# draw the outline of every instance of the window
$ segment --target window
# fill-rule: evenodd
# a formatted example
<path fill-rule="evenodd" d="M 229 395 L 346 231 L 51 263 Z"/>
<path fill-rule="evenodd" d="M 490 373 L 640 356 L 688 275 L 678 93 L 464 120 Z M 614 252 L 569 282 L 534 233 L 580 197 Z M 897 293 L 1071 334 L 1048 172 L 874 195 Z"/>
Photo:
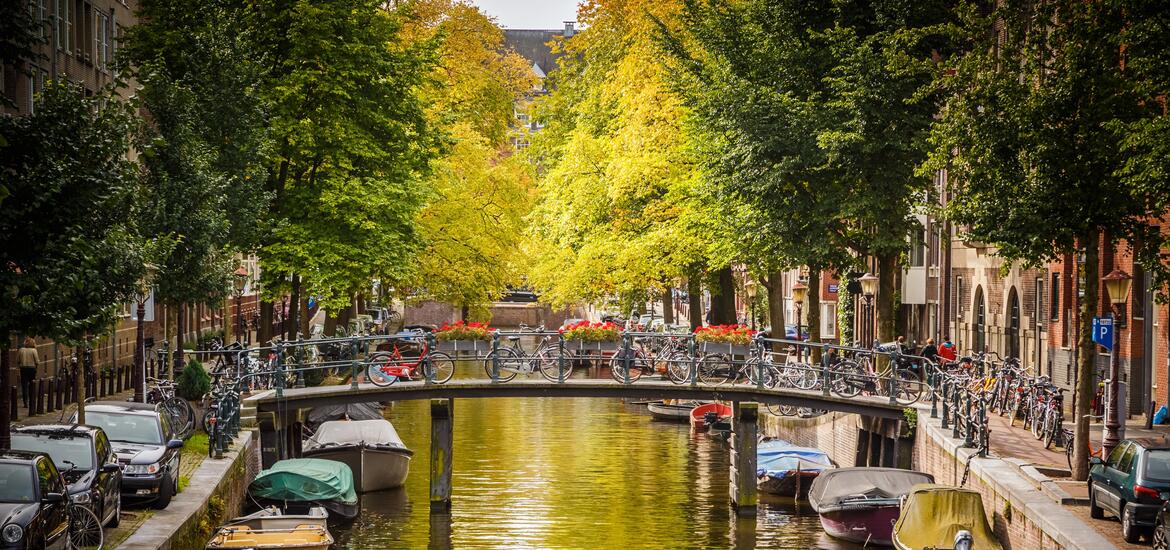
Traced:
<path fill-rule="evenodd" d="M 918 226 L 911 231 L 909 258 L 909 263 L 910 267 L 921 267 L 925 266 L 926 254 L 925 229 L 919 224 L 915 224 Z"/>
<path fill-rule="evenodd" d="M 1134 261 L 1133 268 L 1133 273 L 1132 286 L 1130 296 L 1130 304 L 1132 304 L 1132 317 L 1135 319 L 1143 319 L 1145 314 L 1145 305 L 1147 288 L 1145 272 L 1141 265 Z"/>
<path fill-rule="evenodd" d="M 1121 457 L 1116 469 L 1121 472 L 1126 473 L 1130 472 L 1134 463 L 1134 459 L 1137 451 L 1137 446 L 1131 443 L 1125 447 L 1125 452 Z"/>
<path fill-rule="evenodd" d="M 1128 443 L 1117 446 L 1109 455 L 1108 464 L 1112 467 L 1117 468 L 1117 466 L 1121 461 L 1126 449 L 1129 444 Z"/>
<path fill-rule="evenodd" d="M 1043 322 L 1043 315 L 1045 314 L 1044 293 L 1044 279 L 1039 277 L 1035 279 L 1035 306 L 1033 312 L 1033 322 L 1037 327 L 1037 331 L 1044 332 L 1046 329 L 1046 323 Z"/>
<path fill-rule="evenodd" d="M 1049 317 L 1051 321 L 1059 321 L 1060 317 L 1060 279 L 1061 275 L 1058 273 L 1051 273 L 1051 285 L 1049 294 L 1050 298 L 1049 302 L 1050 312 Z"/>
<path fill-rule="evenodd" d="M 954 302 L 955 303 L 954 310 L 956 319 L 962 320 L 963 316 L 963 306 L 962 308 L 963 300 L 962 298 L 963 294 L 963 278 L 960 276 L 956 278 Z"/>
<path fill-rule="evenodd" d="M 104 14 L 99 14 L 97 21 L 98 28 L 95 29 L 96 43 L 95 45 L 97 53 L 96 62 L 102 69 L 106 69 L 110 61 L 111 48 L 110 37 L 110 19 L 108 15 Z"/>
<path fill-rule="evenodd" d="M 39 484 L 42 497 L 48 493 L 64 493 L 59 474 L 52 461 L 46 458 L 41 458 L 37 460 L 36 466 Z"/>
<path fill-rule="evenodd" d="M 98 460 L 101 464 L 116 462 L 115 458 L 111 456 L 111 449 L 109 441 L 104 432 L 99 431 L 96 435 L 95 442 L 95 449 Z"/>
<path fill-rule="evenodd" d="M 73 0 L 55 0 L 54 21 L 55 25 L 56 45 L 57 48 L 64 51 L 68 54 L 70 51 L 70 43 L 69 39 L 71 35 L 70 18 L 70 4 Z"/>
<path fill-rule="evenodd" d="M 35 95 L 36 91 L 35 86 L 35 75 L 29 75 L 26 77 L 27 83 L 27 109 L 29 113 L 33 113 L 35 109 Z"/>

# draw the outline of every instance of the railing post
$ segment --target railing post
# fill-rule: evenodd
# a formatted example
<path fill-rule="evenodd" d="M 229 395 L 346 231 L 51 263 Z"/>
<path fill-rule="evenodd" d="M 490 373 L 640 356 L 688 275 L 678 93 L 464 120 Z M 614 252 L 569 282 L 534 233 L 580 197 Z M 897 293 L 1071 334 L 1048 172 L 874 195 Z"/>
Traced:
<path fill-rule="evenodd" d="M 965 419 L 966 429 L 964 435 L 964 447 L 972 447 L 973 441 L 973 427 L 972 416 L 973 412 L 972 393 L 969 389 L 964 392 L 966 395 L 966 410 Z"/>
<path fill-rule="evenodd" d="M 358 389 L 359 366 L 358 353 L 358 344 L 356 340 L 351 342 L 351 389 L 355 390 Z"/>
<path fill-rule="evenodd" d="M 958 438 L 960 435 L 961 406 L 959 388 L 962 384 L 957 380 L 952 384 L 951 391 L 952 438 Z"/>
<path fill-rule="evenodd" d="M 431 352 L 436 344 L 434 333 L 429 332 L 424 336 L 426 351 L 426 353 L 423 358 L 425 371 L 424 380 L 424 385 L 431 385 L 434 381 L 434 376 L 433 365 L 431 357 Z"/>
<path fill-rule="evenodd" d="M 898 354 L 894 353 L 887 356 L 887 359 L 890 364 L 890 378 L 888 383 L 889 395 L 889 405 L 897 405 L 896 397 L 898 378 L 898 370 L 899 366 L 898 361 Z"/>
<path fill-rule="evenodd" d="M 822 392 L 823 397 L 830 397 L 830 370 L 828 354 L 822 354 L 821 364 L 822 378 L 821 376 Z M 810 369 L 813 366 L 809 365 Z"/>
<path fill-rule="evenodd" d="M 622 333 L 622 350 L 624 367 L 623 383 L 628 386 L 631 382 L 630 373 L 632 355 L 631 342 L 632 338 L 630 335 Z"/>
<path fill-rule="evenodd" d="M 688 356 L 690 364 L 689 375 L 689 383 L 692 387 L 697 386 L 697 380 L 698 360 L 695 337 L 693 333 L 688 336 Z"/>
<path fill-rule="evenodd" d="M 764 379 L 766 370 L 764 363 L 764 356 L 762 338 L 758 332 L 753 338 L 751 344 L 752 348 L 750 350 L 755 356 L 757 360 L 757 389 L 764 389 L 765 385 Z"/>
<path fill-rule="evenodd" d="M 277 347 L 277 352 L 276 357 L 277 363 L 275 371 L 276 373 L 276 380 L 274 380 L 275 394 L 278 399 L 282 398 L 285 380 L 285 353 L 283 345 Z M 242 363 L 243 356 L 241 354 L 240 361 L 237 361 L 237 368 L 243 367 L 238 363 Z"/>
<path fill-rule="evenodd" d="M 499 335 L 498 331 L 493 333 L 492 338 L 492 349 L 491 353 L 492 361 L 492 383 L 499 383 L 499 369 L 500 371 L 499 362 Z"/>
<path fill-rule="evenodd" d="M 557 334 L 558 345 L 558 383 L 563 384 L 565 381 L 565 346 L 563 334 Z"/>
<path fill-rule="evenodd" d="M 936 395 L 935 399 L 937 400 L 937 393 L 942 391 L 942 408 L 941 429 L 948 429 L 950 421 L 949 415 L 948 396 L 949 386 L 950 384 L 949 379 L 944 379 L 936 390 Z"/>
<path fill-rule="evenodd" d="M 925 370 L 928 372 L 928 388 L 931 393 L 931 419 L 938 418 L 938 373 L 936 368 L 929 362 L 925 362 L 923 365 Z"/>

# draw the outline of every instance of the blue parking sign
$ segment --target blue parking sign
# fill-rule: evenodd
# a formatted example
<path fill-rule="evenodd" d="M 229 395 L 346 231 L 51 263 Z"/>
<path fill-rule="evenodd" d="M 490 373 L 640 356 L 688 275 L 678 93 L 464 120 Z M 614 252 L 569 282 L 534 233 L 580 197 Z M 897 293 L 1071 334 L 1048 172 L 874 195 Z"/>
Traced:
<path fill-rule="evenodd" d="M 1092 340 L 1103 347 L 1107 350 L 1112 351 L 1113 337 L 1113 320 L 1112 316 L 1107 316 L 1103 317 L 1094 317 L 1092 327 Z"/>

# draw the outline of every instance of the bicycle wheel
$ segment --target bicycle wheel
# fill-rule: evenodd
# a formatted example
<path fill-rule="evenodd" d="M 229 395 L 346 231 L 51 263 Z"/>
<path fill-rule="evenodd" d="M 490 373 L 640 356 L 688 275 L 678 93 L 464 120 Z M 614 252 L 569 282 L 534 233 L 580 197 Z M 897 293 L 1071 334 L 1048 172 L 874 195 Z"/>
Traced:
<path fill-rule="evenodd" d="M 699 363 L 697 376 L 699 380 L 705 384 L 720 385 L 732 379 L 734 366 L 726 355 L 720 354 L 712 354 L 703 356 Z"/>
<path fill-rule="evenodd" d="M 1073 468 L 1073 463 L 1074 435 L 1071 430 L 1063 429 L 1062 428 L 1061 433 L 1062 444 L 1065 452 L 1068 465 L 1071 471 Z"/>
<path fill-rule="evenodd" d="M 534 359 L 543 377 L 550 382 L 559 382 L 561 378 L 562 361 L 555 352 L 553 347 L 548 347 L 539 351 L 536 355 Z M 573 363 L 567 356 L 563 362 L 563 376 L 566 381 L 570 378 L 573 370 Z"/>
<path fill-rule="evenodd" d="M 179 433 L 185 435 L 194 427 L 194 411 L 186 400 L 177 396 L 172 396 L 164 401 L 163 405 L 170 415 L 172 421 L 172 425 L 178 429 Z"/>
<path fill-rule="evenodd" d="M 667 359 L 666 369 L 669 380 L 676 384 L 684 384 L 689 383 L 690 379 L 691 363 L 689 356 L 683 352 L 677 352 L 670 355 Z"/>
<path fill-rule="evenodd" d="M 899 405 L 908 406 L 919 401 L 922 393 L 922 385 L 921 380 L 918 374 L 909 370 L 900 370 L 898 373 L 898 382 L 895 396 L 895 400 Z"/>
<path fill-rule="evenodd" d="M 443 384 L 450 380 L 453 376 L 455 369 L 455 363 L 450 356 L 442 352 L 430 352 L 428 355 L 429 359 L 430 371 L 429 375 L 434 383 Z"/>
<path fill-rule="evenodd" d="M 843 361 L 831 368 L 830 375 L 830 389 L 840 397 L 849 398 L 855 397 L 860 394 L 865 385 L 865 381 L 866 376 L 863 370 L 858 364 L 851 361 Z"/>
<path fill-rule="evenodd" d="M 493 375 L 494 367 L 494 363 L 498 363 L 498 382 L 508 382 L 515 378 L 519 370 L 522 368 L 521 361 L 516 352 L 509 348 L 499 348 L 487 354 L 484 361 L 484 369 L 490 379 Z"/>
<path fill-rule="evenodd" d="M 366 377 L 368 381 L 379 387 L 387 387 L 393 384 L 397 381 L 398 377 L 387 372 L 386 367 L 392 362 L 392 356 L 387 353 L 377 353 L 372 355 L 367 363 L 366 370 Z"/>
<path fill-rule="evenodd" d="M 68 510 L 69 518 L 68 529 L 68 546 L 73 549 L 101 549 L 104 542 L 104 535 L 101 523 L 97 516 L 89 509 L 79 505 L 69 505 Z"/>
<path fill-rule="evenodd" d="M 212 430 L 211 427 L 212 425 L 210 421 L 216 417 L 216 410 L 212 409 L 208 409 L 204 414 L 202 419 L 201 426 L 204 432 L 210 435 Z"/>
<path fill-rule="evenodd" d="M 1032 417 L 1031 431 L 1035 439 L 1039 440 L 1042 438 L 1044 427 L 1044 422 L 1047 416 L 1046 413 L 1046 409 L 1041 409 L 1038 413 L 1034 410 Z"/>
<path fill-rule="evenodd" d="M 786 380 L 789 385 L 797 389 L 808 390 L 813 390 L 819 385 L 821 373 L 820 371 L 807 364 L 795 364 L 787 367 Z"/>
<path fill-rule="evenodd" d="M 629 384 L 635 382 L 642 376 L 644 360 L 636 350 L 619 350 L 611 359 L 610 363 L 611 369 L 611 375 L 618 383 L 627 383 L 627 376 Z"/>
<path fill-rule="evenodd" d="M 1046 429 L 1043 438 L 1045 449 L 1049 449 L 1053 445 L 1057 432 L 1063 429 L 1061 425 L 1060 419 L 1057 411 L 1054 409 L 1049 411 L 1049 418 L 1046 422 Z"/>

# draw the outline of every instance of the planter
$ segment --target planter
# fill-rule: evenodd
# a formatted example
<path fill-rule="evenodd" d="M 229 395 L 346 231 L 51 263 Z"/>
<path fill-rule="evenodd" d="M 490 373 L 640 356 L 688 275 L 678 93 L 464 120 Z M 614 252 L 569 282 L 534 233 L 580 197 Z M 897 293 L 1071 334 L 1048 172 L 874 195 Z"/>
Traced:
<path fill-rule="evenodd" d="M 601 352 L 618 350 L 620 346 L 620 341 L 585 342 L 574 340 L 568 340 L 564 343 L 566 349 L 574 350 L 579 352 L 596 351 Z"/>
<path fill-rule="evenodd" d="M 749 355 L 750 349 L 750 345 L 746 344 L 734 344 L 711 342 L 701 342 L 702 349 L 702 353 L 706 355 L 717 354 L 722 354 L 734 356 L 744 356 Z"/>
<path fill-rule="evenodd" d="M 480 340 L 436 340 L 436 346 L 438 351 L 453 353 L 485 353 L 491 349 L 491 342 Z"/>

